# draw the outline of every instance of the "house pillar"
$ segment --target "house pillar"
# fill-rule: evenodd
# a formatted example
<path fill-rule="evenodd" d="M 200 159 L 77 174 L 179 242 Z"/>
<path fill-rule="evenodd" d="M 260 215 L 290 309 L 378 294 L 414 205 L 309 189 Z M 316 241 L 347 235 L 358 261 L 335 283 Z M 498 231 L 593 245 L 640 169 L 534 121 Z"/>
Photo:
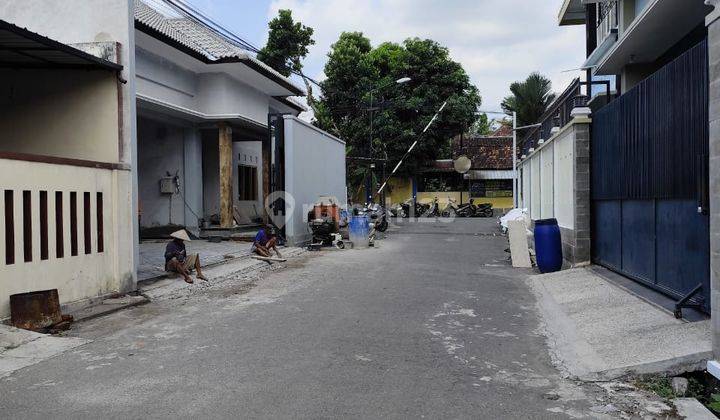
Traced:
<path fill-rule="evenodd" d="M 232 136 L 232 129 L 227 123 L 222 123 L 218 125 L 219 133 L 219 167 L 220 189 L 220 223 L 222 228 L 229 228 L 233 226 L 233 201 L 232 194 L 233 176 L 232 163 L 233 159 Z"/>
<path fill-rule="evenodd" d="M 571 262 L 574 266 L 588 264 L 591 260 L 591 221 L 590 210 L 591 206 L 590 185 L 590 146 L 591 134 L 590 130 L 591 122 L 590 116 L 591 112 L 590 108 L 584 106 L 574 108 L 571 113 L 573 117 L 574 143 L 573 147 L 574 199 L 574 248 Z"/>
<path fill-rule="evenodd" d="M 270 194 L 271 172 L 271 141 L 268 139 L 262 142 L 262 194 L 263 216 L 263 222 L 267 224 L 270 220 L 268 198 Z"/>
<path fill-rule="evenodd" d="M 706 0 L 706 4 L 713 6 L 714 10 L 705 18 L 708 31 L 709 123 L 709 178 L 710 248 L 711 306 L 713 310 L 712 325 L 713 361 L 708 361 L 708 372 L 720 378 L 720 328 L 720 316 L 717 316 L 720 305 L 720 0 Z"/>
<path fill-rule="evenodd" d="M 200 131 L 194 128 L 185 128 L 183 133 L 184 143 L 184 200 L 185 228 L 196 236 L 200 233 L 199 219 L 203 217 L 203 168 L 202 141 Z"/>

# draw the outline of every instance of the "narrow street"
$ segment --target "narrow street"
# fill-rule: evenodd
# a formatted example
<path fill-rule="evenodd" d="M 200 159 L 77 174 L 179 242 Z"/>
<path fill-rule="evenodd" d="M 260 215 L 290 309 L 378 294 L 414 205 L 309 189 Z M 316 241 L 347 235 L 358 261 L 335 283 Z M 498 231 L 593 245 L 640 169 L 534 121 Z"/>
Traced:
<path fill-rule="evenodd" d="M 507 242 L 492 219 L 468 219 L 445 223 L 426 220 L 393 228 L 376 249 L 307 253 L 281 269 L 267 272 L 255 281 L 207 289 L 138 307 L 74 326 L 71 335 L 92 339 L 91 343 L 0 379 L 0 407 L 3 418 L 96 418 L 99 412 L 105 418 L 334 418 L 343 417 L 366 418 L 556 418 L 585 416 L 592 403 L 587 390 L 561 378 L 551 363 L 532 295 L 524 280 L 527 275 L 509 268 L 504 250 Z"/>

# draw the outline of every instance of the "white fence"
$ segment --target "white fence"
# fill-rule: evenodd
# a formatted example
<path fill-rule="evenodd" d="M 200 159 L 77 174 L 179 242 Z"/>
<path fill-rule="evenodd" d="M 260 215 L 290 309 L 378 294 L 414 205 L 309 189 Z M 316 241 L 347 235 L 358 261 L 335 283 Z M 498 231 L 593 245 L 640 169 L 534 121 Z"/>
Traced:
<path fill-rule="evenodd" d="M 569 229 L 574 229 L 574 140 L 572 124 L 568 125 L 541 145 L 520 163 L 519 168 L 521 183 L 521 195 L 520 200 L 521 206 L 528 209 L 530 217 L 534 220 L 556 218 L 560 226 Z"/>
<path fill-rule="evenodd" d="M 58 288 L 62 304 L 127 289 L 133 280 L 133 255 L 130 195 L 130 172 L 126 170 L 104 169 L 12 159 L 0 159 L 0 320 L 9 314 L 9 298 L 11 294 Z"/>

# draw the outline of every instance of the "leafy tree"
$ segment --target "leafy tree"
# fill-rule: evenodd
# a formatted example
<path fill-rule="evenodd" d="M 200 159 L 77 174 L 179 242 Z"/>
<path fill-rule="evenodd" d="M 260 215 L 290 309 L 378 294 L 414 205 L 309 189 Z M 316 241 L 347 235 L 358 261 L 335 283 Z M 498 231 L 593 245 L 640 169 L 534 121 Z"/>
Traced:
<path fill-rule="evenodd" d="M 336 129 L 338 135 L 347 141 L 349 160 L 348 170 L 350 186 L 361 185 L 369 176 L 368 171 L 353 169 L 358 166 L 368 166 L 368 161 L 356 161 L 353 157 L 368 157 L 386 160 L 387 174 L 415 140 L 420 140 L 409 158 L 405 160 L 400 172 L 406 174 L 415 173 L 425 162 L 436 158 L 449 143 L 451 138 L 472 126 L 476 118 L 475 112 L 481 101 L 479 93 L 460 64 L 451 60 L 447 49 L 434 41 L 415 38 L 405 40 L 402 44 L 384 43 L 373 48 L 369 40 L 361 32 L 342 33 L 336 44 L 332 45 L 325 68 L 326 79 L 322 82 L 324 115 L 314 123 L 325 129 Z M 421 140 L 422 130 L 446 99 L 449 104 Z M 411 82 L 396 85 L 396 79 L 411 77 Z M 372 140 L 370 136 L 370 123 L 371 111 L 373 123 Z"/>
<path fill-rule="evenodd" d="M 485 136 L 491 134 L 492 132 L 491 124 L 487 115 L 484 113 L 479 115 L 477 119 L 470 129 L 470 134 L 480 135 L 481 136 Z"/>
<path fill-rule="evenodd" d="M 267 43 L 257 54 L 258 59 L 269 65 L 280 73 L 287 77 L 293 72 L 300 73 L 303 67 L 302 60 L 308 53 L 308 47 L 316 42 L 312 38 L 314 31 L 313 29 L 293 20 L 291 10 L 279 10 L 279 15 L 269 22 L 269 35 Z"/>
<path fill-rule="evenodd" d="M 510 86 L 511 95 L 506 97 L 503 101 L 501 105 L 503 109 L 508 115 L 512 115 L 513 111 L 517 112 L 518 125 L 523 126 L 537 123 L 555 98 L 555 94 L 551 92 L 552 86 L 551 81 L 539 73 L 535 72 L 529 75 L 525 81 L 512 83 Z"/>

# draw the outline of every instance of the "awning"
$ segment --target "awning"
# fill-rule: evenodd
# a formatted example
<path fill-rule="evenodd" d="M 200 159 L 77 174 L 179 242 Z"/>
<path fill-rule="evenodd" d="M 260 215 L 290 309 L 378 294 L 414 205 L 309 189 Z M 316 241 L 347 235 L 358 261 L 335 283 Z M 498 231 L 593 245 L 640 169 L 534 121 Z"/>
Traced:
<path fill-rule="evenodd" d="M 67 68 L 121 70 L 122 66 L 92 55 L 68 45 L 59 42 L 4 21 L 0 19 L 0 67 L 5 68 Z"/>
<path fill-rule="evenodd" d="M 559 24 L 560 26 L 571 25 L 578 25 L 585 24 L 585 6 L 581 0 L 564 0 L 561 6 L 558 18 Z"/>
<path fill-rule="evenodd" d="M 617 29 L 613 29 L 597 47 L 590 55 L 580 68 L 583 69 L 592 69 L 596 67 L 598 63 L 616 43 L 618 39 Z"/>

